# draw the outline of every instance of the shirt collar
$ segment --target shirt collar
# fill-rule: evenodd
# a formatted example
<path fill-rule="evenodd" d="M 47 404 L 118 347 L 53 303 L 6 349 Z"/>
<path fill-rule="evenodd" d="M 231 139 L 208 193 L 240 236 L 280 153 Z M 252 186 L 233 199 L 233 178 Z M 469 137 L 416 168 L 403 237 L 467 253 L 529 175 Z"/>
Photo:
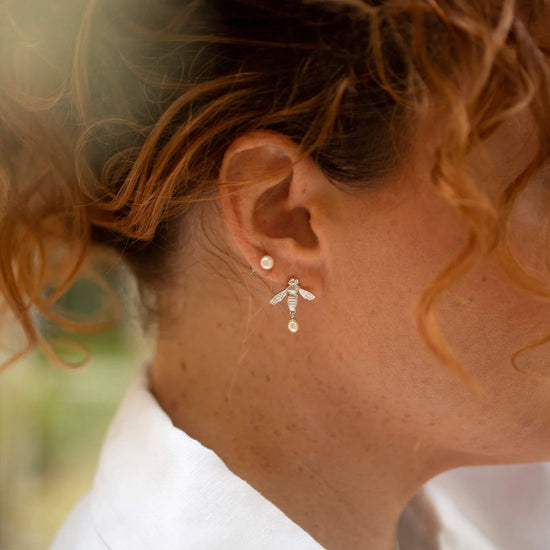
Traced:
<path fill-rule="evenodd" d="M 279 550 L 283 548 L 299 548 L 303 550 L 322 550 L 321 546 L 308 534 L 247 483 L 229 470 L 218 456 L 175 426 L 149 390 L 149 365 L 145 365 L 139 372 L 126 394 L 107 433 L 101 452 L 92 493 L 92 515 L 99 534 L 112 550 L 151 550 L 202 549 Z"/>

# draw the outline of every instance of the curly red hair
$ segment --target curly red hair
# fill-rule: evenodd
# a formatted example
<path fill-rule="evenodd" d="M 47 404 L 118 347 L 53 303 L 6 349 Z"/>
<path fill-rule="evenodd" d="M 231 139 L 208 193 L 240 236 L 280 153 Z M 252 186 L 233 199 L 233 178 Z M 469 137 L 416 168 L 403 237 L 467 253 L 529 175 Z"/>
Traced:
<path fill-rule="evenodd" d="M 465 247 L 425 290 L 418 302 L 418 327 L 428 347 L 464 380 L 473 381 L 440 334 L 433 311 L 440 295 L 497 245 L 509 272 L 518 283 L 541 296 L 550 297 L 549 287 L 526 272 L 511 254 L 505 237 L 508 217 L 518 192 L 550 156 L 550 82 L 547 53 L 536 23 L 544 2 L 445 0 L 228 0 L 212 6 L 204 0 L 173 2 L 165 0 L 36 2 L 30 19 L 23 3 L 9 0 L 3 3 L 0 108 L 0 289 L 7 321 L 20 323 L 29 341 L 25 350 L 4 364 L 4 368 L 38 345 L 53 361 L 59 359 L 39 332 L 33 310 L 69 330 L 102 330 L 109 322 L 78 324 L 57 313 L 55 303 L 80 274 L 90 270 L 90 259 L 99 250 L 111 250 L 134 270 L 143 298 L 168 283 L 179 226 L 194 203 L 216 198 L 217 174 L 225 149 L 238 134 L 260 128 L 280 132 L 299 143 L 304 153 L 311 155 L 334 184 L 352 192 L 378 183 L 381 177 L 401 167 L 410 149 L 416 111 L 433 104 L 447 113 L 432 175 L 432 183 L 461 215 L 471 231 Z M 536 122 L 538 149 L 525 171 L 510 184 L 496 204 L 467 175 L 464 164 L 469 149 L 486 139 L 501 123 L 527 108 Z"/>

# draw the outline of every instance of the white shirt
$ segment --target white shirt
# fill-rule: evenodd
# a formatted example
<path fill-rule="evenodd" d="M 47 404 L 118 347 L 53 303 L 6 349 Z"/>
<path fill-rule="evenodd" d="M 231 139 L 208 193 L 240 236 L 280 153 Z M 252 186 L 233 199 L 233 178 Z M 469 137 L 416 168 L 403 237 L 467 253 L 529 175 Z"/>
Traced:
<path fill-rule="evenodd" d="M 314 539 L 247 483 L 230 471 L 216 454 L 174 426 L 149 390 L 147 364 L 138 374 L 118 409 L 103 444 L 93 485 L 77 504 L 60 528 L 49 550 L 323 550 Z M 545 463 L 532 466 L 468 468 L 445 473 L 424 486 L 439 514 L 443 527 L 440 541 L 442 550 L 548 550 L 550 546 L 550 529 L 545 521 L 550 508 L 550 469 Z"/>

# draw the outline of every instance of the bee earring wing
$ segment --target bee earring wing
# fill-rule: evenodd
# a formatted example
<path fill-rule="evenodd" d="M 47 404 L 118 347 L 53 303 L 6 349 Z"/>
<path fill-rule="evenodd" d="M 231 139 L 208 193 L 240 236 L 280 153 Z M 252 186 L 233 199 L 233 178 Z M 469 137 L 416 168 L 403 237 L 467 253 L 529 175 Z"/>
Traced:
<path fill-rule="evenodd" d="M 286 289 L 282 291 L 273 296 L 271 300 L 270 299 L 270 304 L 274 305 L 282 301 L 285 297 L 287 293 L 287 291 Z"/>
<path fill-rule="evenodd" d="M 315 299 L 315 295 L 310 292 L 301 288 L 299 290 L 300 295 L 304 298 L 308 300 L 312 300 Z"/>

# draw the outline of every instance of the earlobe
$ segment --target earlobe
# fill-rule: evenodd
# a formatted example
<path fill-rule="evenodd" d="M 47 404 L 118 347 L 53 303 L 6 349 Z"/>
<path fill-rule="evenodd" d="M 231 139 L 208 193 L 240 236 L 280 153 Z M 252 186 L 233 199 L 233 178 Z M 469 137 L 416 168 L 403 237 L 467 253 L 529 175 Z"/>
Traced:
<path fill-rule="evenodd" d="M 297 277 L 314 286 L 321 280 L 321 256 L 319 242 L 312 217 L 315 199 L 320 190 L 318 179 L 322 175 L 313 161 L 308 157 L 300 156 L 300 150 L 296 144 L 284 136 L 273 132 L 260 131 L 248 133 L 236 139 L 225 153 L 219 176 L 219 199 L 224 220 L 228 231 L 247 264 L 259 272 L 266 271 L 259 269 L 262 256 L 269 253 L 275 260 L 275 267 L 269 274 L 272 279 L 284 284 L 292 277 Z"/>

